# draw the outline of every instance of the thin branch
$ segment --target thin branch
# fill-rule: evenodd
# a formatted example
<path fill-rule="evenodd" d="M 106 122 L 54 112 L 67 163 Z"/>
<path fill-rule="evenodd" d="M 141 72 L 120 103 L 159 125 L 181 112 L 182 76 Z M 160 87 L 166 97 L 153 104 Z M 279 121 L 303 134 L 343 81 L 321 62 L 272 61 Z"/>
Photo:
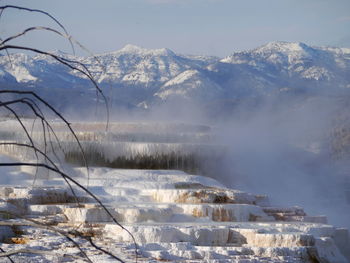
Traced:
<path fill-rule="evenodd" d="M 119 223 L 106 206 L 88 189 L 75 180 L 71 177 L 61 171 L 57 169 L 42 163 L 36 163 L 38 164 L 32 163 L 19 162 L 15 163 L 0 163 L 0 167 L 2 166 L 6 167 L 11 166 L 28 166 L 35 167 L 33 166 L 43 167 L 47 169 L 57 173 L 66 178 L 73 183 L 83 190 L 94 199 L 109 216 L 115 224 L 128 233 L 132 239 L 135 246 L 135 251 L 136 263 L 137 261 L 138 256 L 137 249 L 137 244 L 135 239 L 131 232 Z"/>
<path fill-rule="evenodd" d="M 30 249 L 20 249 L 16 250 L 12 250 L 7 252 L 0 253 L 0 257 L 7 257 L 12 255 L 21 254 L 35 254 L 47 256 L 67 257 L 70 257 L 76 259 L 85 259 L 82 257 L 77 255 L 67 254 L 58 253 L 46 250 Z M 91 263 L 93 262 L 91 261 L 90 261 Z"/>
<path fill-rule="evenodd" d="M 117 260 L 121 262 L 125 262 L 123 260 L 118 257 L 114 255 L 110 252 L 96 245 L 93 241 L 91 237 L 87 237 L 88 240 L 93 247 L 104 252 L 106 254 L 107 254 Z"/>
<path fill-rule="evenodd" d="M 42 123 L 44 140 L 44 148 L 45 154 L 44 156 L 46 157 L 47 146 L 46 135 L 46 130 L 44 122 L 48 123 L 42 114 L 41 110 L 39 109 L 41 113 L 40 115 L 35 108 L 35 102 L 33 106 L 29 98 L 29 102 L 24 98 L 25 99 L 20 99 L 11 101 L 3 102 L 0 101 L 0 107 L 2 106 L 7 107 L 12 104 L 22 103 L 28 106 L 33 112 L 35 116 L 40 118 Z M 36 149 L 36 147 L 34 147 L 34 143 L 32 143 L 34 149 L 36 154 Z M 35 183 L 37 176 L 36 176 L 35 176 L 33 184 Z M 28 136 L 28 138 L 31 138 L 31 136 Z M 38 160 L 38 156 L 36 155 L 36 156 Z M 35 174 L 37 175 L 37 173 Z"/>
<path fill-rule="evenodd" d="M 89 177 L 90 173 L 88 168 L 89 168 L 85 152 L 76 134 L 71 126 L 71 123 L 70 123 L 53 107 L 47 102 L 34 92 L 33 91 L 29 91 L 9 90 L 0 90 L 0 94 L 8 94 L 6 93 L 15 94 L 27 94 L 31 95 L 46 106 L 48 108 L 61 120 L 65 123 L 69 130 L 73 135 L 77 143 L 80 150 L 81 151 L 85 166 L 87 170 L 88 181 L 89 183 Z M 55 133 L 53 132 L 53 133 L 57 140 L 59 141 Z M 53 131 L 50 125 L 49 128 Z M 61 149 L 60 143 L 58 143 Z"/>
<path fill-rule="evenodd" d="M 0 100 L 0 107 L 4 107 L 13 113 L 17 120 L 21 125 L 29 140 L 30 144 L 12 142 L 2 143 L 3 145 L 10 144 L 22 147 L 27 147 L 33 149 L 38 163 L 0 163 L 0 166 L 29 166 L 36 167 L 36 171 L 40 167 L 46 168 L 49 171 L 59 173 L 69 186 L 79 207 L 78 200 L 71 185 L 73 183 L 84 191 L 94 199 L 104 210 L 111 218 L 114 222 L 131 236 L 135 245 L 135 254 L 137 263 L 137 244 L 133 235 L 117 221 L 104 204 L 86 187 L 85 187 L 68 175 L 60 170 L 57 166 L 50 158 L 47 153 L 47 143 L 46 130 L 49 137 L 52 150 L 55 157 L 59 160 L 55 152 L 50 135 L 50 131 L 54 134 L 59 146 L 63 151 L 59 139 L 43 113 L 35 101 L 29 98 L 21 98 L 23 99 L 1 102 Z M 95 88 L 97 95 L 101 94 L 106 106 L 107 118 L 106 130 L 108 130 L 109 120 L 109 112 L 108 101 L 104 94 L 98 85 L 89 69 L 84 64 L 77 61 L 58 56 L 52 53 L 29 47 L 6 44 L 13 40 L 22 36 L 32 31 L 41 30 L 49 31 L 57 34 L 69 40 L 74 54 L 75 52 L 73 42 L 86 51 L 90 53 L 85 47 L 71 37 L 67 32 L 63 25 L 54 17 L 45 11 L 12 5 L 0 6 L 0 19 L 5 9 L 14 9 L 40 13 L 45 15 L 52 19 L 65 32 L 63 33 L 53 28 L 45 27 L 31 27 L 26 29 L 22 32 L 7 38 L 0 43 L 0 51 L 4 49 L 10 58 L 8 50 L 12 49 L 25 50 L 48 56 L 71 69 L 80 73 L 91 81 Z M 16 112 L 9 106 L 18 103 L 26 104 L 31 110 L 36 117 L 40 118 L 44 135 L 44 151 L 37 148 L 23 123 Z M 27 94 L 31 95 L 46 106 L 54 113 L 65 123 L 77 142 L 82 153 L 89 179 L 89 170 L 84 151 L 82 146 L 77 136 L 71 127 L 71 124 L 57 111 L 47 102 L 35 93 L 31 91 L 5 90 L 1 90 L 0 94 L 10 93 L 19 95 Z M 93 247 L 111 256 L 115 259 L 123 262 L 122 260 L 104 249 L 96 245 L 91 238 L 82 236 L 80 232 L 76 231 L 67 233 L 44 224 L 40 227 L 59 233 L 75 244 L 90 263 L 91 261 L 85 253 L 76 242 L 72 239 L 70 235 L 88 240 Z M 11 253 L 15 254 L 22 253 L 31 253 L 36 254 L 37 250 L 19 250 L 1 253 Z M 40 223 L 34 221 L 33 219 L 24 219 L 30 221 L 34 226 L 39 227 Z M 44 157 L 44 163 L 39 163 L 38 153 Z M 44 251 L 61 257 L 66 255 L 57 254 L 50 251 Z M 98 62 L 100 61 L 93 55 Z"/>
<path fill-rule="evenodd" d="M 37 26 L 33 27 L 31 27 L 27 28 L 23 31 L 7 38 L 0 43 L 0 45 L 4 45 L 5 43 L 20 37 L 31 31 L 37 31 L 41 30 L 53 32 L 63 37 L 68 38 L 70 37 L 66 35 L 65 35 L 58 31 L 49 27 Z"/>
<path fill-rule="evenodd" d="M 0 18 L 4 10 L 9 8 L 10 9 L 24 10 L 24 11 L 40 13 L 45 15 L 52 19 L 66 34 L 67 35 L 69 35 L 67 31 L 63 25 L 53 16 L 49 13 L 42 10 L 37 9 L 33 9 L 19 6 L 11 5 L 7 5 L 3 6 L 0 6 L 1 13 L 0 14 Z M 69 39 L 71 47 L 72 47 L 73 54 L 75 54 L 75 51 L 74 46 L 70 39 Z"/>
<path fill-rule="evenodd" d="M 11 263 L 15 263 L 11 258 L 9 254 L 8 256 L 6 256 L 9 260 Z M 0 251 L 3 253 L 7 253 L 1 248 L 0 246 Z"/>
<path fill-rule="evenodd" d="M 9 53 L 7 49 L 6 51 L 7 57 L 8 58 L 12 69 L 14 68 L 14 65 L 13 64 Z M 0 18 L 1 16 L 3 10 L 1 10 L 0 13 Z M 2 41 L 2 38 L 0 38 L 0 41 Z"/>
<path fill-rule="evenodd" d="M 70 69 L 75 70 L 79 72 L 88 78 L 93 84 L 95 88 L 99 93 L 102 97 L 104 101 L 106 106 L 107 118 L 107 123 L 106 130 L 108 129 L 109 119 L 109 114 L 108 101 L 107 99 L 100 88 L 97 83 L 94 79 L 91 73 L 84 64 L 77 61 L 71 60 L 61 57 L 58 56 L 49 52 L 47 52 L 37 49 L 28 47 L 12 45 L 3 45 L 5 46 L 0 46 L 0 51 L 3 50 L 14 49 L 31 51 L 35 53 L 46 55 L 51 57 L 70 68 Z M 75 66 L 71 65 L 71 63 L 76 64 L 82 67 L 84 70 L 81 69 Z"/>
<path fill-rule="evenodd" d="M 29 134 L 27 129 L 18 115 L 10 106 L 6 105 L 4 107 L 8 110 L 14 115 L 16 119 L 20 124 L 25 133 L 31 144 L 35 148 L 34 143 L 30 135 Z M 36 151 L 34 151 L 35 156 L 38 163 L 38 156 Z M 36 167 L 35 178 L 37 175 L 38 170 Z M 1 100 L 0 102 L 1 104 Z"/>
<path fill-rule="evenodd" d="M 42 155 L 47 160 L 48 160 L 55 169 L 59 169 L 56 165 L 47 154 L 43 152 L 39 149 L 34 146 L 27 144 L 20 143 L 14 142 L 1 142 L 0 145 L 5 145 L 3 146 L 9 145 L 21 147 L 24 147 L 33 149 Z M 70 183 L 67 179 L 68 178 L 63 178 L 69 187 L 75 199 L 78 206 L 79 207 L 80 207 L 80 203 L 76 194 Z"/>
<path fill-rule="evenodd" d="M 29 222 L 20 222 L 4 221 L 0 221 L 0 226 L 29 226 L 44 229 L 52 232 L 57 233 L 63 236 L 69 240 L 73 245 L 79 249 L 79 250 L 90 263 L 93 263 L 89 258 L 82 248 L 80 246 L 70 235 L 70 234 L 62 230 L 43 224 L 32 219 L 23 217 L 14 213 L 6 212 L 8 214 L 13 217 L 21 218 L 22 219 L 27 221 Z M 0 213 L 4 213 L 2 212 L 0 212 Z"/>
<path fill-rule="evenodd" d="M 73 42 L 77 45 L 83 50 L 95 59 L 99 64 L 103 71 L 106 71 L 106 69 L 97 56 L 96 56 L 87 48 L 78 41 L 71 36 L 49 27 L 39 26 L 34 26 L 36 27 L 31 27 L 27 28 L 23 31 L 4 40 L 0 43 L 0 45 L 4 45 L 5 43 L 22 36 L 31 31 L 35 31 L 39 30 L 50 31 L 59 35 Z"/>
<path fill-rule="evenodd" d="M 60 150 L 64 153 L 64 150 L 60 143 L 60 141 L 52 127 L 48 121 L 47 121 L 43 112 L 39 106 L 35 101 L 28 97 L 26 97 L 22 100 L 28 101 L 32 104 L 41 115 L 43 117 L 41 121 L 45 123 L 46 125 L 45 127 L 47 130 L 48 135 L 51 148 L 52 151 L 58 162 L 61 164 L 60 158 L 57 156 L 51 137 L 51 131 L 54 136 Z M 44 130 L 44 127 L 43 128 Z"/>

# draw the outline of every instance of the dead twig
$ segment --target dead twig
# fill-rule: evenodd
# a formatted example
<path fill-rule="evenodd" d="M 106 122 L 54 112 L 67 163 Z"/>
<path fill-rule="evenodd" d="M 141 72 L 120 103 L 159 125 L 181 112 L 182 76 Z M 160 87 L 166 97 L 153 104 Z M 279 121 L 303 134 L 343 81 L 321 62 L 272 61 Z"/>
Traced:
<path fill-rule="evenodd" d="M 61 171 L 55 168 L 42 163 L 31 163 L 20 162 L 16 163 L 0 163 L 0 167 L 3 166 L 28 166 L 35 167 L 35 166 L 39 167 L 43 167 L 59 174 L 63 177 L 66 178 L 80 188 L 94 199 L 101 207 L 110 217 L 114 223 L 118 225 L 118 226 L 129 234 L 132 239 L 135 246 L 135 250 L 136 262 L 137 262 L 138 253 L 137 252 L 137 243 L 134 237 L 130 231 L 120 224 L 105 205 L 100 201 L 98 197 L 89 190 L 74 179 Z"/>
<path fill-rule="evenodd" d="M 38 13 L 43 14 L 53 20 L 67 35 L 69 35 L 68 32 L 64 26 L 53 16 L 49 13 L 42 10 L 37 9 L 33 9 L 25 7 L 13 5 L 3 5 L 5 6 L 0 6 L 0 11 L 1 9 L 0 15 L 0 19 L 2 15 L 4 10 L 7 9 L 14 9 L 21 10 L 25 11 Z M 70 42 L 72 49 L 74 55 L 75 53 L 75 51 L 73 43 L 70 40 Z"/>
<path fill-rule="evenodd" d="M 11 259 L 10 255 L 8 255 L 6 256 L 11 263 L 16 263 Z M 1 248 L 0 246 L 0 251 L 3 253 L 7 253 Z"/>
<path fill-rule="evenodd" d="M 81 256 L 69 254 L 63 254 L 46 250 L 30 249 L 16 249 L 18 250 L 13 250 L 6 252 L 0 253 L 0 257 L 7 257 L 12 255 L 21 254 L 35 254 L 47 256 L 51 256 L 62 257 L 62 258 L 66 257 L 70 257 L 76 259 L 84 260 L 86 258 L 81 257 Z"/>
<path fill-rule="evenodd" d="M 95 200 L 111 218 L 113 222 L 119 226 L 131 236 L 135 245 L 135 255 L 137 263 L 137 244 L 133 235 L 117 221 L 105 205 L 86 187 L 85 187 L 61 170 L 51 159 L 47 152 L 47 135 L 53 134 L 61 148 L 59 140 L 56 134 L 41 109 L 42 104 L 58 117 L 68 128 L 73 135 L 82 153 L 89 179 L 89 169 L 83 148 L 76 134 L 72 128 L 70 123 L 52 106 L 33 91 L 8 90 L 2 89 L 0 94 L 13 94 L 19 96 L 18 98 L 11 100 L 4 100 L 0 101 L 0 107 L 3 107 L 12 113 L 20 124 L 30 143 L 24 143 L 10 142 L 2 143 L 2 145 L 14 145 L 20 147 L 26 147 L 34 151 L 36 158 L 36 163 L 17 162 L 15 163 L 0 163 L 0 166 L 31 166 L 36 168 L 36 171 L 41 167 L 58 174 L 63 178 L 70 188 L 79 207 L 78 199 L 75 194 L 72 185 L 74 185 L 81 189 Z M 50 57 L 68 68 L 81 74 L 89 80 L 95 88 L 97 95 L 101 95 L 105 103 L 107 116 L 106 130 L 108 130 L 109 120 L 109 108 L 107 99 L 102 90 L 98 85 L 88 67 L 81 62 L 38 49 L 24 46 L 12 45 L 11 41 L 16 39 L 30 32 L 40 30 L 52 32 L 69 40 L 74 55 L 75 53 L 73 42 L 81 48 L 88 51 L 84 46 L 70 36 L 64 26 L 54 17 L 45 11 L 13 5 L 0 6 L 0 19 L 5 9 L 14 9 L 44 14 L 54 21 L 64 32 L 48 27 L 29 27 L 23 31 L 9 37 L 4 40 L 0 39 L 0 51 L 4 51 L 10 56 L 8 51 L 12 49 L 29 51 Z M 79 259 L 84 259 L 91 262 L 89 258 L 79 245 L 73 238 L 81 238 L 87 240 L 91 246 L 121 262 L 122 260 L 108 251 L 96 245 L 90 237 L 86 237 L 77 230 L 72 230 L 67 232 L 22 216 L 16 215 L 12 215 L 26 221 L 26 225 L 45 229 L 63 235 L 78 248 L 84 257 L 79 257 Z M 44 149 L 42 150 L 36 145 L 16 110 L 11 107 L 18 104 L 24 104 L 29 107 L 33 116 L 41 120 L 44 144 Z M 35 254 L 39 251 L 29 249 L 17 250 L 7 252 L 2 251 L 1 256 L 16 254 L 23 253 L 30 253 Z M 57 256 L 63 256 L 66 254 L 58 254 L 51 251 L 45 251 L 46 254 L 50 253 Z M 44 163 L 39 163 L 39 154 L 44 157 Z M 14 225 L 17 222 L 8 222 L 0 221 L 0 225 L 6 223 Z M 50 144 L 56 158 L 59 159 L 55 153 L 54 148 L 50 138 Z M 24 95 L 34 97 L 21 97 Z M 97 57 L 93 56 L 97 61 Z"/>

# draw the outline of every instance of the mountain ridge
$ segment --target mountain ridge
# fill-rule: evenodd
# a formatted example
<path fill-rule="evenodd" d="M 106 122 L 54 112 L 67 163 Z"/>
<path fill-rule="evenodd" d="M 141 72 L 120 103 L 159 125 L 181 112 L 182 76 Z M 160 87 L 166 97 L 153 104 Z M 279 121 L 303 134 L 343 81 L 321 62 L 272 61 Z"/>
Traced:
<path fill-rule="evenodd" d="M 350 48 L 322 47 L 310 46 L 300 42 L 289 42 L 275 41 L 250 50 L 235 52 L 224 58 L 178 54 L 167 48 L 157 49 L 147 49 L 133 45 L 127 45 L 119 50 L 88 57 L 79 57 L 70 55 L 57 51 L 60 56 L 68 57 L 85 64 L 89 69 L 101 87 L 109 92 L 108 96 L 115 98 L 120 102 L 142 108 L 138 105 L 151 105 L 162 104 L 176 100 L 191 102 L 207 103 L 213 100 L 234 100 L 251 97 L 266 96 L 287 91 L 320 92 L 334 92 L 340 90 L 347 93 L 350 88 Z M 60 89 L 64 92 L 67 88 L 76 90 L 81 93 L 89 93 L 92 89 L 86 89 L 89 80 L 54 60 L 41 55 L 33 56 L 18 54 L 10 54 L 10 60 L 6 55 L 0 56 L 0 85 L 5 86 L 14 83 L 24 88 L 27 84 L 39 91 L 41 87 Z"/>

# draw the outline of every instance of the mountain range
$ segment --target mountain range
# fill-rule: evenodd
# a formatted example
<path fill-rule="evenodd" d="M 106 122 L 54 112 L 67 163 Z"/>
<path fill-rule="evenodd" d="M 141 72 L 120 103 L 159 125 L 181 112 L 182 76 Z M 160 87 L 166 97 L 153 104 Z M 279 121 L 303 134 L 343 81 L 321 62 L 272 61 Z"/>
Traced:
<path fill-rule="evenodd" d="M 309 46 L 303 43 L 285 42 L 272 42 L 254 49 L 235 53 L 223 58 L 204 56 L 180 55 L 168 49 L 146 49 L 132 45 L 128 45 L 118 51 L 87 57 L 81 57 L 70 55 L 57 51 L 56 55 L 81 62 L 87 66 L 102 89 L 112 105 L 122 107 L 138 109 L 148 109 L 160 104 L 166 104 L 170 102 L 195 103 L 207 105 L 223 105 L 242 100 L 257 98 L 263 98 L 288 94 L 341 94 L 350 92 L 350 48 L 322 47 Z M 18 53 L 9 56 L 3 53 L 0 57 L 0 86 L 4 88 L 33 89 L 53 103 L 62 108 L 79 103 L 84 103 L 88 100 L 96 100 L 94 88 L 88 80 L 80 74 L 50 58 L 43 55 L 32 56 Z"/>

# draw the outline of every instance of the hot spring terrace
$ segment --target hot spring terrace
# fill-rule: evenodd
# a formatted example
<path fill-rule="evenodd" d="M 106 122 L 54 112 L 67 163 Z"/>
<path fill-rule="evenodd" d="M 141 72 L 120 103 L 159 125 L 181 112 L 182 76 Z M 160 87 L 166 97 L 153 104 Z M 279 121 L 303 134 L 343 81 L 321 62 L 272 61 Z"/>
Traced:
<path fill-rule="evenodd" d="M 90 170 L 89 189 L 100 198 L 117 220 L 132 233 L 138 245 L 139 262 L 271 262 L 303 262 L 310 263 L 319 262 L 346 263 L 349 256 L 349 233 L 347 229 L 334 227 L 326 224 L 327 220 L 325 216 L 308 216 L 301 207 L 276 207 L 271 205 L 267 196 L 258 195 L 227 188 L 214 179 L 170 170 L 127 170 L 95 167 Z M 74 196 L 61 177 L 53 176 L 48 179 L 37 179 L 36 186 L 32 186 L 34 173 L 24 173 L 15 168 L 8 172 L 13 177 L 18 176 L 24 186 L 4 185 L 0 187 L 0 211 L 3 216 L 0 222 L 0 247 L 6 251 L 22 248 L 52 247 L 56 250 L 62 252 L 59 258 L 32 256 L 33 261 L 51 262 L 55 260 L 59 262 L 67 259 L 66 252 L 79 256 L 79 250 L 67 247 L 65 240 L 47 231 L 34 229 L 26 226 L 20 219 L 11 219 L 8 215 L 12 213 L 25 216 L 61 229 L 75 229 L 93 237 L 96 242 L 111 251 L 119 253 L 126 262 L 134 262 L 133 247 L 133 240 L 129 234 L 113 222 L 109 215 L 84 192 L 74 187 L 77 196 Z M 96 254 L 92 248 L 82 244 L 93 262 L 112 262 L 107 255 Z M 86 168 L 74 168 L 75 178 L 82 184 L 86 183 Z M 18 256 L 14 258 L 19 260 L 24 257 Z M 79 199 L 79 205 L 74 201 Z"/>
<path fill-rule="evenodd" d="M 76 165 L 68 166 L 61 162 L 63 170 L 95 194 L 106 206 L 112 215 L 133 235 L 138 246 L 139 262 L 242 262 L 347 263 L 350 258 L 350 241 L 348 229 L 328 225 L 326 215 L 308 215 L 301 206 L 279 207 L 272 205 L 267 196 L 250 193 L 228 188 L 212 178 L 186 173 L 177 169 L 196 170 L 215 167 L 208 160 L 214 161 L 226 153 L 224 147 L 211 143 L 214 135 L 207 126 L 167 124 L 156 125 L 144 124 L 111 124 L 111 129 L 107 134 L 102 123 L 73 124 L 89 160 L 95 162 L 88 174 L 81 159 L 80 150 L 73 137 L 61 123 L 53 123 L 59 143 L 52 135 L 47 135 L 47 153 L 56 161 L 56 155 Z M 19 217 L 27 217 L 63 230 L 77 231 L 93 238 L 97 244 L 118 255 L 126 262 L 135 262 L 133 239 L 125 230 L 116 225 L 102 207 L 77 186 L 73 186 L 75 196 L 62 178 L 54 173 L 23 166 L 1 170 L 0 203 L 0 247 L 5 251 L 20 249 L 50 249 L 59 253 L 52 255 L 37 255 L 19 254 L 11 257 L 20 262 L 60 262 L 64 261 L 81 262 L 79 250 L 67 244 L 65 238 L 46 230 L 29 226 Z M 1 162 L 8 162 L 22 160 L 37 161 L 32 151 L 12 145 L 1 145 Z M 18 141 L 29 143 L 15 122 L 9 121 L 0 127 L 2 142 Z M 76 238 L 93 262 L 114 262 L 108 255 L 99 253 L 92 247 Z M 31 133 L 35 143 L 45 147 L 39 125 L 35 125 Z M 147 158 L 151 158 L 155 169 L 139 169 L 143 161 L 150 162 Z M 119 169 L 123 162 L 128 166 L 127 161 L 133 164 L 132 169 Z M 11 214 L 19 215 L 15 219 Z"/>

